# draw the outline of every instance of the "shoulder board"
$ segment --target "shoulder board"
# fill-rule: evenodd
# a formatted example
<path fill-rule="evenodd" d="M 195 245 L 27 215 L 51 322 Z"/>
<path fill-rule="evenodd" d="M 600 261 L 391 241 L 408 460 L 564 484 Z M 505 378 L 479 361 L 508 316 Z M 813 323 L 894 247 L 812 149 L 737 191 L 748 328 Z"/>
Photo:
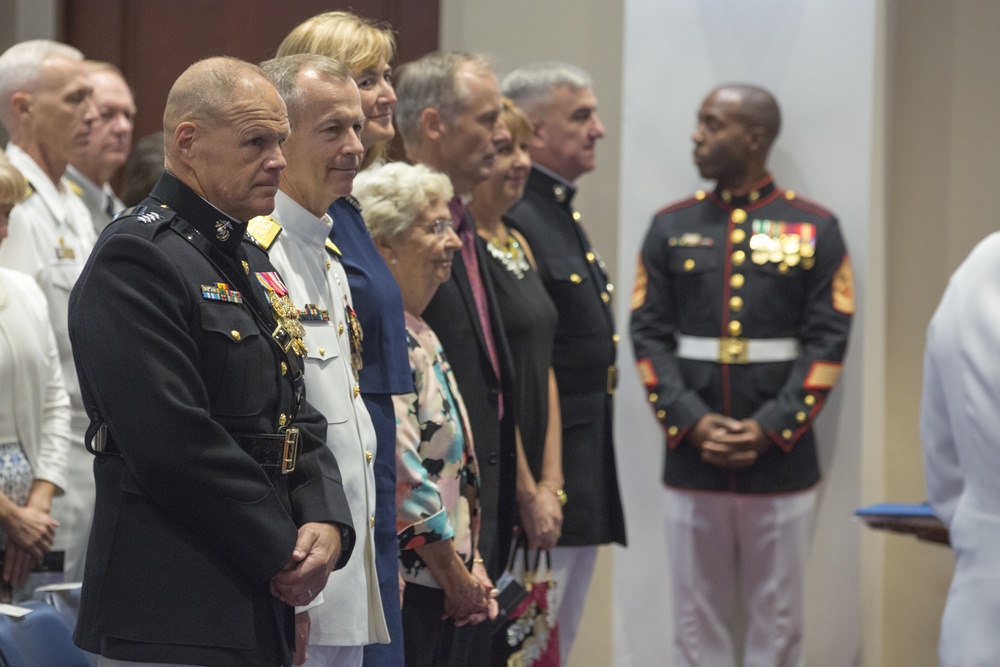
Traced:
<path fill-rule="evenodd" d="M 26 191 L 25 198 L 31 196 L 36 190 L 32 183 L 26 178 L 25 179 Z"/>
<path fill-rule="evenodd" d="M 165 205 L 159 206 L 138 205 L 126 209 L 117 214 L 112 220 L 115 221 L 130 217 L 135 217 L 140 223 L 149 224 L 161 222 L 174 218 L 175 212 Z"/>
<path fill-rule="evenodd" d="M 700 190 L 693 196 L 669 205 L 658 211 L 656 215 L 661 215 L 692 206 L 693 205 L 705 200 L 708 196 L 704 191 Z"/>
<path fill-rule="evenodd" d="M 282 230 L 281 226 L 272 216 L 259 216 L 249 220 L 247 228 L 247 235 L 260 247 L 265 251 L 269 249 Z"/>
<path fill-rule="evenodd" d="M 338 257 L 342 257 L 342 253 L 336 245 L 331 239 L 327 238 L 325 242 L 325 248 L 330 252 Z"/>
<path fill-rule="evenodd" d="M 80 197 L 84 196 L 84 192 L 80 185 L 73 181 L 67 178 L 66 182 L 73 193 Z"/>
<path fill-rule="evenodd" d="M 362 212 L 362 207 L 359 201 L 352 195 L 348 195 L 344 197 L 344 198 L 348 203 L 360 213 Z"/>
<path fill-rule="evenodd" d="M 831 212 L 817 203 L 807 199 L 803 198 L 791 190 L 785 190 L 783 194 L 784 199 L 791 205 L 804 211 L 812 213 L 816 215 L 829 218 L 834 216 Z"/>

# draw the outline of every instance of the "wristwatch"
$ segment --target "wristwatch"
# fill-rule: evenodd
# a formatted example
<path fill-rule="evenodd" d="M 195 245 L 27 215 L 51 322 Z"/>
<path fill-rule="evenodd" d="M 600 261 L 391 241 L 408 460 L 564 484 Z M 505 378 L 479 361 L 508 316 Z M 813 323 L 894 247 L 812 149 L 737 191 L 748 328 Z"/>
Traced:
<path fill-rule="evenodd" d="M 547 481 L 543 481 L 537 482 L 537 486 L 544 488 L 552 492 L 557 498 L 562 506 L 566 505 L 568 501 L 568 496 L 564 490 Z"/>

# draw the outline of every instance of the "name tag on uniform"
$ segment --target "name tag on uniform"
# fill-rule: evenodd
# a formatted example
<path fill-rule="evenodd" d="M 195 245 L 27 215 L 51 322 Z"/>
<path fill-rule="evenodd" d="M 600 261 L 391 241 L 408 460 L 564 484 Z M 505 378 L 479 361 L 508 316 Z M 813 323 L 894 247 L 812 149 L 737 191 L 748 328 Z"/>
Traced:
<path fill-rule="evenodd" d="M 75 259 L 75 252 L 73 248 L 66 245 L 63 238 L 61 236 L 58 240 L 58 245 L 55 249 L 57 259 L 64 260 L 71 260 Z"/>

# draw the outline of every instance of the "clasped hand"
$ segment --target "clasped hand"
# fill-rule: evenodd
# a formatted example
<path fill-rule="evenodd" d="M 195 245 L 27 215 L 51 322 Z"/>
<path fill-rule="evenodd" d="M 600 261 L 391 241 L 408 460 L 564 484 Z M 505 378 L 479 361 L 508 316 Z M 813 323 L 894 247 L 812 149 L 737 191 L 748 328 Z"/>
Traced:
<path fill-rule="evenodd" d="M 752 419 L 737 420 L 717 413 L 708 413 L 701 418 L 692 430 L 691 439 L 700 450 L 702 460 L 710 464 L 729 469 L 735 469 L 747 467 L 753 464 L 761 453 L 767 450 L 774 444 L 767 436 L 758 422 Z"/>
<path fill-rule="evenodd" d="M 303 606 L 312 601 L 324 588 L 329 576 L 340 557 L 342 547 L 340 530 L 331 524 L 323 523 L 308 523 L 299 528 L 297 540 L 291 558 L 282 570 L 271 579 L 270 586 L 271 593 L 290 606 Z"/>

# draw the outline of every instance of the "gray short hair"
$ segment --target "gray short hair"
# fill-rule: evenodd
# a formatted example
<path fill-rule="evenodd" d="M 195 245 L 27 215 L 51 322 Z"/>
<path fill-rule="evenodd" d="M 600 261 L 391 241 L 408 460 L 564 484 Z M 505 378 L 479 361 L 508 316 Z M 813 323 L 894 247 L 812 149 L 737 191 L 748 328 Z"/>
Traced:
<path fill-rule="evenodd" d="M 495 76 L 491 63 L 485 56 L 461 52 L 444 52 L 438 51 L 426 55 L 403 66 L 397 73 L 395 89 L 398 100 L 395 110 L 396 127 L 405 146 L 417 146 L 421 143 L 420 119 L 424 108 L 435 108 L 447 119 L 454 119 L 465 107 L 468 101 L 468 91 L 458 82 L 457 71 L 468 63 L 476 74 Z"/>
<path fill-rule="evenodd" d="M 0 121 L 9 131 L 12 119 L 10 115 L 10 100 L 14 93 L 23 91 L 28 92 L 35 92 L 41 83 L 41 69 L 47 58 L 58 57 L 73 61 L 84 61 L 84 56 L 79 50 L 71 46 L 50 40 L 37 39 L 21 42 L 12 46 L 0 56 Z"/>
<path fill-rule="evenodd" d="M 375 166 L 359 174 L 354 181 L 352 194 L 361 204 L 365 222 L 374 239 L 390 240 L 407 230 L 426 209 L 441 200 L 447 201 L 453 198 L 453 188 L 447 176 L 424 165 L 393 162 Z"/>
<path fill-rule="evenodd" d="M 572 64 L 556 61 L 546 61 L 531 64 L 518 68 L 511 72 L 502 80 L 501 87 L 503 95 L 509 98 L 530 116 L 536 114 L 540 108 L 549 103 L 556 88 L 567 87 L 572 90 L 593 89 L 593 79 L 586 71 Z"/>
<path fill-rule="evenodd" d="M 275 88 L 285 103 L 292 126 L 306 103 L 299 79 L 301 71 L 312 70 L 325 75 L 339 83 L 353 82 L 351 69 L 344 63 L 329 56 L 317 54 L 294 54 L 267 60 L 260 65 L 266 77 Z"/>

